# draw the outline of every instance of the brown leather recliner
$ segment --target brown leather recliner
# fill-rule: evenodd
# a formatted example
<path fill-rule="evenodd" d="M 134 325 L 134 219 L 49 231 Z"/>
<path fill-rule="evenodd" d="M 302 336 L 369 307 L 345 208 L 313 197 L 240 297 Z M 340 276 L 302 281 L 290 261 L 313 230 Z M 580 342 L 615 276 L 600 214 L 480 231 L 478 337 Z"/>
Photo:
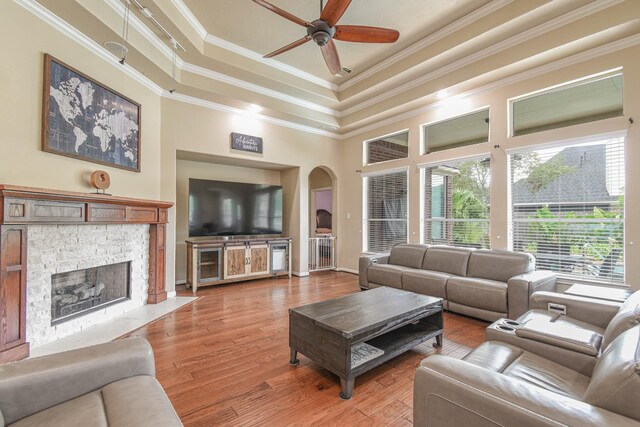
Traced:
<path fill-rule="evenodd" d="M 430 356 L 422 362 L 416 373 L 414 387 L 414 425 L 431 427 L 508 426 L 640 426 L 640 324 L 619 335 L 602 350 L 590 376 L 537 354 L 503 342 L 487 341 L 474 350 L 461 360 L 439 355 Z"/>
<path fill-rule="evenodd" d="M 153 352 L 148 342 L 142 338 L 131 338 L 8 364 L 0 365 L 0 427 L 9 426 L 23 427 L 38 426 L 134 426 L 139 427 L 178 426 L 182 424 L 160 384 L 155 378 L 155 366 Z"/>

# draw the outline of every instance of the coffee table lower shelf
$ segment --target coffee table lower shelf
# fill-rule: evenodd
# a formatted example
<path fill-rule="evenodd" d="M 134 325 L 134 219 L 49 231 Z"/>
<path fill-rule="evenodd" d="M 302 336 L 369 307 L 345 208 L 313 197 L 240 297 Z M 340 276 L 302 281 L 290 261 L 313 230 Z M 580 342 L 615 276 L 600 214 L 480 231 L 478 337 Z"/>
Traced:
<path fill-rule="evenodd" d="M 392 329 L 368 336 L 364 336 L 350 338 L 341 336 L 333 332 L 309 323 L 312 320 L 290 314 L 290 337 L 291 355 L 290 364 L 295 365 L 300 364 L 296 354 L 299 352 L 339 376 L 341 380 L 342 390 L 339 396 L 344 399 L 350 399 L 353 393 L 355 378 L 360 375 L 430 339 L 435 338 L 434 348 L 442 346 L 443 326 L 442 311 L 441 306 L 420 318 L 414 318 L 400 323 Z M 352 348 L 361 344 L 365 343 L 382 351 L 382 353 L 360 364 L 354 364 L 351 358 Z"/>

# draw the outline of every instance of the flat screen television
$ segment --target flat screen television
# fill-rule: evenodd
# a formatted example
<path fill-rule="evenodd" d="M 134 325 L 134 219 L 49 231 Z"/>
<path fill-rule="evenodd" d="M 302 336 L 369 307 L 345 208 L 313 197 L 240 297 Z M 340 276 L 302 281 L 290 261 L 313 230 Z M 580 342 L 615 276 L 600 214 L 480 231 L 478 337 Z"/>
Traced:
<path fill-rule="evenodd" d="M 189 179 L 189 237 L 215 236 L 266 235 L 283 234 L 283 213 L 282 186 L 196 179 Z"/>

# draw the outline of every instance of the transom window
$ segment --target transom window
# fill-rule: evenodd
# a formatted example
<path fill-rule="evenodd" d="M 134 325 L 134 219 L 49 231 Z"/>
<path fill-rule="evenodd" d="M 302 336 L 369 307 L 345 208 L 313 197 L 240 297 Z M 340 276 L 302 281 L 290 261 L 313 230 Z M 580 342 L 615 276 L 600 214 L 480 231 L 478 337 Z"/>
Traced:
<path fill-rule="evenodd" d="M 371 164 L 408 157 L 408 147 L 409 131 L 404 131 L 402 132 L 364 142 L 365 155 L 364 164 Z"/>

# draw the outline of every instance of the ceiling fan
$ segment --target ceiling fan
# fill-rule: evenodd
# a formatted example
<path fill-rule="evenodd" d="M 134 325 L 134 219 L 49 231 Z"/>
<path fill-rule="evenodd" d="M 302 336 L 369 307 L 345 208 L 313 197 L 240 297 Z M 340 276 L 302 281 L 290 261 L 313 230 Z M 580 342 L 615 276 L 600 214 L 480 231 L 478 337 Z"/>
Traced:
<path fill-rule="evenodd" d="M 292 49 L 312 40 L 320 47 L 327 66 L 332 74 L 336 74 L 341 71 L 340 60 L 333 39 L 349 42 L 374 43 L 392 43 L 398 40 L 399 32 L 395 30 L 377 27 L 350 25 L 336 25 L 350 4 L 352 0 L 328 0 L 326 5 L 322 8 L 320 18 L 310 22 L 304 20 L 264 0 L 253 0 L 254 2 L 279 15 L 307 29 L 307 35 L 296 41 L 264 56 L 264 58 L 270 58 Z"/>

